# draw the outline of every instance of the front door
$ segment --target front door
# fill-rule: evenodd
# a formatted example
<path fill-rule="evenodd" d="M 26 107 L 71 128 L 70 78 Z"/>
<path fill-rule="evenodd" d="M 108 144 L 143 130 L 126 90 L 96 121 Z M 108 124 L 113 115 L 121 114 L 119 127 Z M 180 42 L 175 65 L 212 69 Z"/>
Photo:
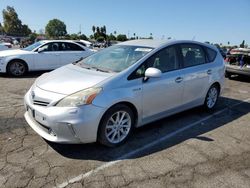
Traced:
<path fill-rule="evenodd" d="M 36 70 L 51 70 L 57 68 L 57 65 L 60 64 L 61 58 L 59 52 L 59 43 L 55 42 L 51 42 L 46 44 L 45 43 L 42 47 L 38 48 L 40 49 L 40 52 L 35 52 L 37 53 L 34 58 L 34 62 L 35 62 L 34 66 Z"/>
<path fill-rule="evenodd" d="M 162 72 L 161 77 L 157 78 L 150 78 L 145 82 L 143 84 L 143 101 L 142 99 L 143 107 L 143 121 L 146 122 L 151 120 L 155 118 L 166 115 L 166 111 L 173 111 L 177 109 L 182 105 L 182 101 L 183 85 L 181 74 L 181 70 L 179 70 L 179 61 L 177 56 L 177 52 L 175 46 L 172 46 L 165 48 L 156 53 L 148 59 L 145 63 L 144 68 L 142 65 L 142 69 L 145 69 L 149 67 L 159 68 Z"/>

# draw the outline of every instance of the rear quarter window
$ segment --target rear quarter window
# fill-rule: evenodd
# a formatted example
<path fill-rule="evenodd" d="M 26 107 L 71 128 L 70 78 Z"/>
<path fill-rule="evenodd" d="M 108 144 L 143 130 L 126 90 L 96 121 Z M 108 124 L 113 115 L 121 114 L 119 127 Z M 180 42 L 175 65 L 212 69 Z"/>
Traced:
<path fill-rule="evenodd" d="M 205 48 L 207 55 L 207 57 L 209 62 L 213 62 L 215 60 L 217 53 L 216 51 L 210 48 L 206 47 Z"/>

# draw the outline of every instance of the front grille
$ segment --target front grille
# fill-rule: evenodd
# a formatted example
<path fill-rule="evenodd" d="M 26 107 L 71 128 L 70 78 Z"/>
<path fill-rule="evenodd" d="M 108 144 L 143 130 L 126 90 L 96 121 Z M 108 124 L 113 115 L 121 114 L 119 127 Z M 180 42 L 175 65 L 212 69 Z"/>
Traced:
<path fill-rule="evenodd" d="M 33 103 L 34 105 L 47 106 L 49 105 L 49 102 L 41 101 L 37 100 L 33 100 Z"/>

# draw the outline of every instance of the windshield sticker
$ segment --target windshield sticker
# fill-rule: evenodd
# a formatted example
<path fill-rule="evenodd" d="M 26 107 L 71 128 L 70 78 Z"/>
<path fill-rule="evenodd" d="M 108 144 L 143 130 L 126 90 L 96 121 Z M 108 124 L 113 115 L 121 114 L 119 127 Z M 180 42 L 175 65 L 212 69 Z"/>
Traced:
<path fill-rule="evenodd" d="M 153 49 L 149 48 L 136 48 L 135 51 L 148 52 L 149 52 Z"/>

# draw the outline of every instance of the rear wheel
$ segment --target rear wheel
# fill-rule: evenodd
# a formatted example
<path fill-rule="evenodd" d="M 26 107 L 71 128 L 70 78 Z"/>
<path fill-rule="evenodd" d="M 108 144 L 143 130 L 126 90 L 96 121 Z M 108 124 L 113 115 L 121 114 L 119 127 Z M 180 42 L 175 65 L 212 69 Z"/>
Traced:
<path fill-rule="evenodd" d="M 217 102 L 219 95 L 219 87 L 215 84 L 211 86 L 208 91 L 205 99 L 204 106 L 207 110 L 212 110 L 215 106 Z"/>
<path fill-rule="evenodd" d="M 12 76 L 24 76 L 22 75 L 26 74 L 27 70 L 27 67 L 25 63 L 21 61 L 17 60 L 13 60 L 15 61 L 10 62 L 7 67 L 7 71 L 9 75 L 10 74 Z"/>
<path fill-rule="evenodd" d="M 134 125 L 134 115 L 131 109 L 127 106 L 122 104 L 118 104 L 108 110 L 104 115 L 100 124 L 99 130 L 98 133 L 98 141 L 102 144 L 110 147 L 114 147 L 119 145 L 123 143 L 128 137 L 129 136 Z"/>

